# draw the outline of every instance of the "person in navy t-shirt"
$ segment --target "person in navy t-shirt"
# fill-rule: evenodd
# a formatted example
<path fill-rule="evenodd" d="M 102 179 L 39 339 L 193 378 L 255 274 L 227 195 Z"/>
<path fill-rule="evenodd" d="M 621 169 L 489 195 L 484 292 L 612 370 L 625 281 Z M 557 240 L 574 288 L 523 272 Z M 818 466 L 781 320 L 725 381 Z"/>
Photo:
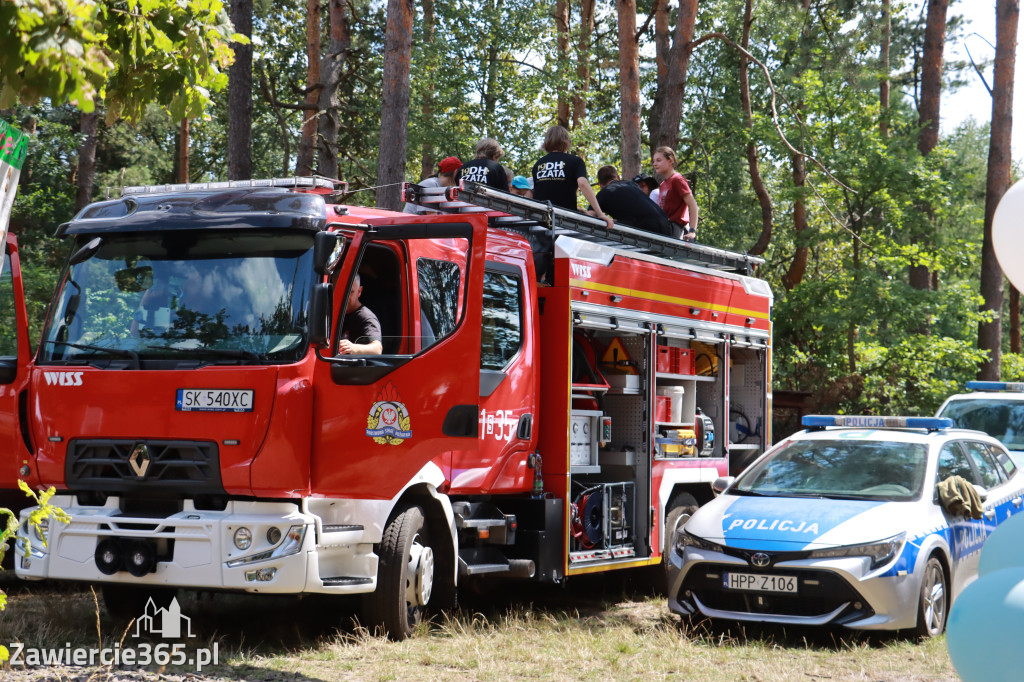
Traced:
<path fill-rule="evenodd" d="M 479 183 L 509 193 L 509 177 L 503 166 L 498 163 L 504 152 L 500 144 L 494 138 L 483 138 L 476 144 L 476 158 L 464 164 L 461 169 L 459 179 Z"/>

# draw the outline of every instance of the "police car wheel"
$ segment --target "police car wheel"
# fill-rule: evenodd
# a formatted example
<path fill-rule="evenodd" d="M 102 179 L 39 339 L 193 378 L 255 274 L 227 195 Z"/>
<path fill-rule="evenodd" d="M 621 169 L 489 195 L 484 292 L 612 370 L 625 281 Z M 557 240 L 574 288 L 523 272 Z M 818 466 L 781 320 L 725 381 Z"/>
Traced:
<path fill-rule="evenodd" d="M 941 563 L 935 556 L 930 556 L 924 569 L 921 586 L 918 610 L 918 622 L 915 631 L 916 635 L 923 638 L 935 637 L 941 635 L 945 628 L 948 611 L 948 588 L 945 572 Z"/>
<path fill-rule="evenodd" d="M 368 596 L 364 608 L 364 616 L 371 628 L 378 628 L 392 640 L 401 641 L 409 637 L 422 621 L 433 594 L 437 560 L 430 540 L 423 510 L 418 506 L 411 506 L 400 512 L 388 523 L 378 550 L 379 560 L 377 590 Z"/>

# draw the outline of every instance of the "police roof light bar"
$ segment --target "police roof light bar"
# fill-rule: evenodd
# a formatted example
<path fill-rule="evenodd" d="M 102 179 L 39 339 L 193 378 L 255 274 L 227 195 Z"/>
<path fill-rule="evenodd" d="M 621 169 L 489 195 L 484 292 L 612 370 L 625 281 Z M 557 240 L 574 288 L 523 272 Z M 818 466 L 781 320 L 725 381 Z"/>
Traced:
<path fill-rule="evenodd" d="M 981 391 L 999 391 L 1024 392 L 1024 382 L 1004 382 L 982 381 L 968 381 L 966 384 L 967 389 Z"/>
<path fill-rule="evenodd" d="M 802 418 L 802 424 L 809 428 L 822 428 L 830 426 L 853 428 L 917 428 L 932 431 L 950 428 L 954 425 L 950 418 L 885 416 L 807 415 Z"/>
<path fill-rule="evenodd" d="M 221 181 L 198 183 L 185 183 L 143 186 L 127 186 L 119 188 L 108 188 L 108 197 L 111 190 L 120 190 L 122 196 L 145 194 L 170 193 L 198 191 L 208 191 L 230 189 L 252 189 L 278 187 L 301 189 L 306 188 L 314 190 L 323 189 L 342 192 L 347 192 L 348 182 L 333 180 L 319 176 L 294 176 L 287 177 L 252 180 Z"/>

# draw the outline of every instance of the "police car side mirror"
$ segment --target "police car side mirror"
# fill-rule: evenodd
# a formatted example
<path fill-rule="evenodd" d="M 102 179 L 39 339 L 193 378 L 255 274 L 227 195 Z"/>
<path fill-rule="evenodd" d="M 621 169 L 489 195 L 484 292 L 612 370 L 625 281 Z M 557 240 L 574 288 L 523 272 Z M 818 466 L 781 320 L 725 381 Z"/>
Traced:
<path fill-rule="evenodd" d="M 310 306 L 309 339 L 312 345 L 322 347 L 328 346 L 330 341 L 331 315 L 333 294 L 333 285 L 329 283 L 318 283 L 313 288 Z"/>
<path fill-rule="evenodd" d="M 979 497 L 982 502 L 986 501 L 988 495 L 988 491 L 983 487 L 977 484 L 972 484 Z"/>
<path fill-rule="evenodd" d="M 715 480 L 712 485 L 712 488 L 715 494 L 722 494 L 734 481 L 736 477 L 729 476 L 721 477 Z"/>

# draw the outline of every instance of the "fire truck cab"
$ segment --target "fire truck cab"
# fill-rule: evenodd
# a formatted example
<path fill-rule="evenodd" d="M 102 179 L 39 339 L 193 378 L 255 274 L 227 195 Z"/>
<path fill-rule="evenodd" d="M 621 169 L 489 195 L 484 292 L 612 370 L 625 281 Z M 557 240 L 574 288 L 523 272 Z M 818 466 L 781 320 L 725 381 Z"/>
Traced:
<path fill-rule="evenodd" d="M 362 594 L 364 623 L 399 639 L 409 636 L 428 609 L 453 605 L 459 581 L 505 579 L 561 581 L 578 574 L 659 565 L 675 527 L 712 495 L 712 482 L 736 470 L 770 443 L 771 290 L 751 273 L 759 259 L 617 226 L 474 184 L 442 194 L 411 185 L 405 194 L 438 213 L 417 216 L 331 203 L 337 187 L 318 177 L 279 180 L 125 189 L 119 198 L 93 203 L 57 232 L 73 244 L 34 357 L 18 337 L 15 378 L 0 396 L 15 417 L 0 422 L 0 442 L 12 442 L 18 475 L 34 487 L 55 485 L 71 523 L 48 525 L 45 545 L 23 529 L 15 571 L 23 578 L 102 582 L 109 609 L 133 609 L 143 595 L 180 588 L 276 593 Z M 338 353 L 349 297 L 358 275 L 364 304 L 381 322 L 381 355 Z M 20 299 L 16 252 L 9 244 L 13 278 Z"/>

